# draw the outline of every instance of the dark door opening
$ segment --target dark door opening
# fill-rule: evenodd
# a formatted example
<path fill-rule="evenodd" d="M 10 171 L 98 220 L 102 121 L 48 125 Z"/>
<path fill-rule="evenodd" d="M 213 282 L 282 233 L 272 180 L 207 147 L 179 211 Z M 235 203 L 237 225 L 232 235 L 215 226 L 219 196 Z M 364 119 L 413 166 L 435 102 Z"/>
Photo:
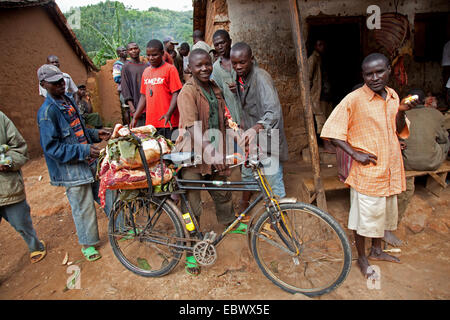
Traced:
<path fill-rule="evenodd" d="M 330 86 L 330 99 L 334 107 L 348 94 L 355 85 L 363 82 L 361 75 L 361 63 L 363 58 L 362 54 L 363 50 L 362 46 L 361 25 L 364 20 L 360 17 L 315 17 L 307 19 L 308 27 L 308 37 L 306 45 L 308 50 L 308 57 L 313 51 L 316 40 L 320 39 L 325 41 L 326 45 L 326 50 L 323 57 L 323 67 L 327 75 Z"/>

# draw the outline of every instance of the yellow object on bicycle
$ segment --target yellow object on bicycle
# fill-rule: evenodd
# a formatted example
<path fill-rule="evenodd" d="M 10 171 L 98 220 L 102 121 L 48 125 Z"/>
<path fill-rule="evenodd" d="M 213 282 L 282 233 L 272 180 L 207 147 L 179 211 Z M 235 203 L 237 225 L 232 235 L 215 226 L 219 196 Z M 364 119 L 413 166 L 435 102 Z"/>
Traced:
<path fill-rule="evenodd" d="M 182 215 L 182 216 L 184 220 L 186 228 L 189 231 L 193 231 L 195 230 L 195 226 L 189 213 L 189 212 L 186 213 Z"/>

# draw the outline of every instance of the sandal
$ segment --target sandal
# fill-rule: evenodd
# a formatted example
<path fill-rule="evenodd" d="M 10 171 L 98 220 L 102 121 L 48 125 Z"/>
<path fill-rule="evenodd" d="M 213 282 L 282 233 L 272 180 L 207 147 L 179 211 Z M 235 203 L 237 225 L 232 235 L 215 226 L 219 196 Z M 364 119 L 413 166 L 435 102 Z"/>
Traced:
<path fill-rule="evenodd" d="M 242 234 L 247 234 L 247 230 L 248 226 L 244 223 L 240 222 L 240 223 L 236 228 L 231 231 L 229 231 L 229 233 Z"/>
<path fill-rule="evenodd" d="M 95 261 L 101 258 L 101 256 L 94 246 L 91 246 L 87 248 L 81 248 L 81 251 L 88 262 L 89 260 L 90 262 Z"/>
<path fill-rule="evenodd" d="M 193 276 L 197 276 L 200 274 L 201 270 L 200 266 L 198 265 L 196 260 L 194 256 L 186 256 L 186 262 L 185 270 L 188 274 Z"/>
<path fill-rule="evenodd" d="M 45 257 L 47 252 L 46 251 L 46 247 L 44 241 L 41 240 L 40 242 L 41 242 L 44 248 L 42 251 L 34 251 L 30 253 L 30 259 L 31 263 L 36 263 L 40 261 Z M 36 258 L 37 257 L 39 258 Z"/>
<path fill-rule="evenodd" d="M 119 242 L 127 240 L 131 240 L 134 239 L 135 235 L 135 233 L 133 229 L 132 229 L 128 231 L 125 236 L 124 236 L 119 240 L 118 240 Z M 137 232 L 141 232 L 141 230 L 137 229 Z"/>

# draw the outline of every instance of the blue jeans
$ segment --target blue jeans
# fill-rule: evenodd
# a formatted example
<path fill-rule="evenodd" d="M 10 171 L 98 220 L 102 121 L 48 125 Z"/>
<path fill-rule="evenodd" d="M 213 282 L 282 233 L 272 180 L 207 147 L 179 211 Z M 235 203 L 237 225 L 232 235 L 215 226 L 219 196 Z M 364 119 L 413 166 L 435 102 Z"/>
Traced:
<path fill-rule="evenodd" d="M 66 193 L 72 210 L 72 214 L 77 233 L 79 244 L 90 246 L 99 243 L 100 239 L 99 238 L 96 211 L 94 201 L 93 184 L 86 184 L 72 187 L 66 187 Z"/>
<path fill-rule="evenodd" d="M 275 163 L 273 168 L 269 168 L 271 163 L 270 158 L 261 161 L 263 166 L 263 174 L 266 171 L 272 173 L 265 176 L 272 189 L 273 193 L 278 197 L 283 198 L 286 196 L 283 178 L 283 166 L 281 162 Z M 243 181 L 254 181 L 253 174 L 251 169 L 244 166 L 242 166 L 241 177 Z"/>
<path fill-rule="evenodd" d="M 30 208 L 26 200 L 21 201 L 21 202 L 9 205 L 4 206 L 0 206 L 0 223 L 3 218 L 10 223 L 13 228 L 20 234 L 25 241 L 28 247 L 30 252 L 36 251 L 40 251 L 44 250 L 44 246 L 40 242 L 38 238 L 35 230 L 33 226 L 32 221 L 30 214 Z"/>

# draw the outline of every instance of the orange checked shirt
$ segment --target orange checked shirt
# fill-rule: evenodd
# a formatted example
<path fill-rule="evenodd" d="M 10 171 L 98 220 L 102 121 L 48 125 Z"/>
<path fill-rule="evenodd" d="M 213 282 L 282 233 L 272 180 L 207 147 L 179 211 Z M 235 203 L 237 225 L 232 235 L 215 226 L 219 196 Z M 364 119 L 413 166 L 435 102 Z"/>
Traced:
<path fill-rule="evenodd" d="M 385 197 L 400 193 L 406 189 L 405 175 L 400 147 L 396 131 L 396 116 L 399 106 L 399 97 L 393 89 L 385 87 L 387 92 L 386 101 L 365 85 L 346 96 L 333 111 L 325 123 L 321 133 L 321 138 L 332 138 L 345 141 L 356 150 L 375 155 L 377 159 L 377 164 L 364 165 L 354 160 L 349 174 L 345 182 L 360 193 L 371 196 Z M 407 125 L 398 136 L 406 139 L 409 135 L 409 122 L 406 118 Z"/>

